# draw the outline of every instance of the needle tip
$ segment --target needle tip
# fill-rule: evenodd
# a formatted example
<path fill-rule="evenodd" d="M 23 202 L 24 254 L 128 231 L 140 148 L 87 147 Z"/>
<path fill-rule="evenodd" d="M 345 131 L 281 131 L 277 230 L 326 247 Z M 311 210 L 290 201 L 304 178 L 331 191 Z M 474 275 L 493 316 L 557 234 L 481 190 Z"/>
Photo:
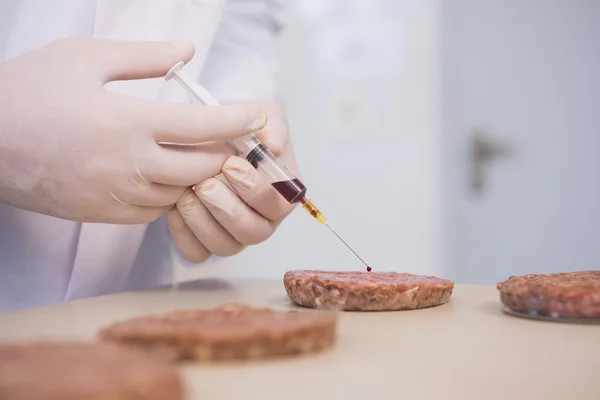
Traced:
<path fill-rule="evenodd" d="M 370 268 L 368 264 L 347 244 L 346 241 L 342 239 L 339 235 L 331 226 L 326 223 L 325 224 L 332 233 L 349 249 L 349 250 L 366 266 L 368 271 Z"/>

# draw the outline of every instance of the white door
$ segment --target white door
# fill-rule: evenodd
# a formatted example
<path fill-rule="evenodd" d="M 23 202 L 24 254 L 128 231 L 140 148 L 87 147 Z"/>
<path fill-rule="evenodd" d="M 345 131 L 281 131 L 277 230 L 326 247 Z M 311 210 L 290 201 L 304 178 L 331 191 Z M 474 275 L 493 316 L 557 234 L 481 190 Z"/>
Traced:
<path fill-rule="evenodd" d="M 447 209 L 454 216 L 447 227 L 453 235 L 454 262 L 457 266 L 459 282 L 494 283 L 515 274 L 568 271 L 600 268 L 600 0 L 508 0 L 502 1 L 454 0 L 443 10 L 445 105 L 448 157 L 446 161 L 449 193 L 457 201 Z M 494 156 L 496 146 L 512 148 L 508 153 Z M 480 134 L 477 145 L 474 137 Z"/>

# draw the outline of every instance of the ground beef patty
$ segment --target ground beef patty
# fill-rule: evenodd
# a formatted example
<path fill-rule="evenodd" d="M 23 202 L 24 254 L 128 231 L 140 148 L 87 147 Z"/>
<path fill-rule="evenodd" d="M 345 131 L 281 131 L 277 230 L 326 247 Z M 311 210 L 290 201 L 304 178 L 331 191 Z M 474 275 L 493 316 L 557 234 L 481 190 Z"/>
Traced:
<path fill-rule="evenodd" d="M 278 311 L 235 304 L 230 304 L 217 309 L 203 310 L 178 310 L 159 315 L 152 315 L 118 323 L 102 329 L 99 336 L 103 339 L 142 348 L 150 353 L 172 360 L 182 361 L 186 360 L 207 361 L 254 359 L 313 352 L 331 347 L 335 341 L 337 319 L 335 314 L 291 311 Z"/>
<path fill-rule="evenodd" d="M 452 281 L 435 277 L 392 272 L 332 272 L 313 270 L 296 270 L 287 272 L 284 277 L 284 285 L 290 300 L 301 306 L 315 308 L 335 309 L 353 311 L 385 311 L 423 308 L 437 306 L 447 302 L 451 296 L 454 285 Z"/>
<path fill-rule="evenodd" d="M 21 400 L 78 400 L 83 399 L 106 400 L 162 400 L 166 399 L 179 400 L 183 399 L 184 393 L 183 385 L 175 369 L 171 366 L 156 362 L 141 354 L 106 343 L 48 342 L 0 345 L 0 399 Z"/>
<path fill-rule="evenodd" d="M 497 284 L 497 288 L 500 293 L 501 302 L 512 311 L 542 316 L 570 318 L 600 318 L 600 271 L 578 271 L 574 272 L 547 274 L 532 274 L 520 276 L 513 276 L 506 280 Z"/>

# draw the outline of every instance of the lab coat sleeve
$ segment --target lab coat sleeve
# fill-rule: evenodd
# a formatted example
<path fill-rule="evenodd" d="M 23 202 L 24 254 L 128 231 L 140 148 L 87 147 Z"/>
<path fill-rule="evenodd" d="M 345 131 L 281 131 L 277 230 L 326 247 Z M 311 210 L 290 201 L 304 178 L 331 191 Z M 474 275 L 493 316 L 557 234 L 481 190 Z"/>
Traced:
<path fill-rule="evenodd" d="M 289 0 L 228 0 L 222 19 L 208 54 L 199 81 L 216 99 L 223 103 L 238 101 L 265 99 L 275 100 L 277 95 L 276 82 L 280 66 L 276 42 L 285 23 Z M 176 260 L 185 268 L 197 265 L 186 260 L 173 245 Z M 203 264 L 215 261 L 220 257 L 213 256 Z"/>
<path fill-rule="evenodd" d="M 277 74 L 280 68 L 276 41 L 285 23 L 289 0 L 228 0 L 220 25 L 202 71 L 200 82 L 218 99 L 223 103 L 235 101 L 262 99 L 275 99 Z"/>

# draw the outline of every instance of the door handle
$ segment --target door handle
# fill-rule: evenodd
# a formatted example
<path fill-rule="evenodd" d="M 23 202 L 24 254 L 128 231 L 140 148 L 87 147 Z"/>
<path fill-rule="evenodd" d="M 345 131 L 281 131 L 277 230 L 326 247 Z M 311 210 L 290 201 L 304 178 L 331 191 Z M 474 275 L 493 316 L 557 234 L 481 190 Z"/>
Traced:
<path fill-rule="evenodd" d="M 481 130 L 476 130 L 471 136 L 471 161 L 472 165 L 471 170 L 471 192 L 477 195 L 481 195 L 487 186 L 487 170 L 490 163 L 498 159 L 509 157 L 513 152 L 512 148 L 509 144 L 496 139 L 492 139 L 490 135 Z"/>

